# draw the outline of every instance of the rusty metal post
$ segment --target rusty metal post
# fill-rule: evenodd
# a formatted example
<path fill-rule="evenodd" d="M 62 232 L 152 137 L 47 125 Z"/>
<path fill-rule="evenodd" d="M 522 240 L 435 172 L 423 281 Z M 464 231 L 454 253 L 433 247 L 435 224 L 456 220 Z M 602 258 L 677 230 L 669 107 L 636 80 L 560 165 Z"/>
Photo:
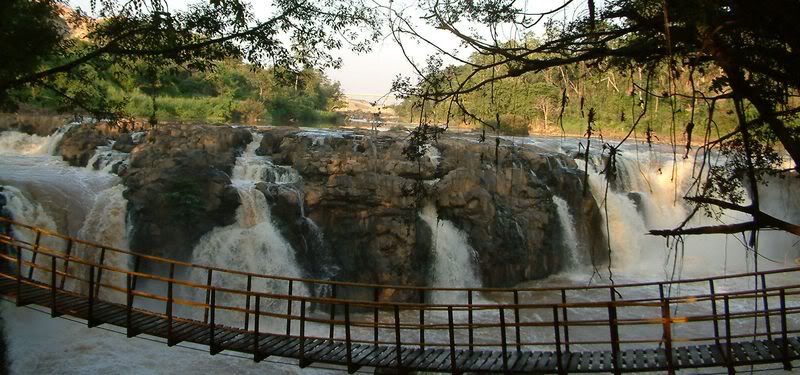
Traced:
<path fill-rule="evenodd" d="M 451 371 L 454 374 L 459 373 L 456 362 L 455 336 L 454 332 L 453 311 L 452 305 L 447 307 L 448 315 L 448 322 L 449 344 L 450 353 Z"/>
<path fill-rule="evenodd" d="M 40 247 L 41 231 L 37 229 L 36 232 L 36 236 L 34 245 L 32 249 L 32 255 L 31 264 L 28 271 L 28 279 L 32 281 L 35 268 L 39 247 Z"/>
<path fill-rule="evenodd" d="M 60 315 L 57 311 L 56 304 L 57 291 L 56 280 L 56 256 L 51 254 L 51 286 L 50 284 L 51 290 L 51 317 L 56 317 Z"/>
<path fill-rule="evenodd" d="M 329 321 L 330 319 L 329 329 L 329 340 L 333 341 L 335 334 L 335 324 L 334 322 L 335 318 L 336 304 L 332 303 L 330 304 Z M 331 299 L 337 299 L 337 287 L 334 283 L 331 287 Z"/>
<path fill-rule="evenodd" d="M 352 350 L 351 335 L 350 318 L 349 303 L 345 302 L 344 306 L 345 324 L 345 335 L 346 357 L 346 364 L 349 370 L 353 366 L 352 361 Z"/>
<path fill-rule="evenodd" d="M 216 288 L 211 289 L 210 302 L 210 311 L 209 334 L 209 351 L 210 355 L 214 355 L 220 352 L 222 349 L 217 348 L 215 344 L 215 333 L 216 329 L 215 325 L 215 320 Z"/>
<path fill-rule="evenodd" d="M 614 374 L 621 374 L 621 367 L 620 348 L 618 327 L 616 305 L 614 301 L 607 303 L 608 310 L 609 324 L 611 343 L 613 366 L 614 364 Z"/>
<path fill-rule="evenodd" d="M 400 317 L 400 312 L 399 305 L 394 304 L 394 315 L 395 337 L 396 363 L 396 367 L 399 369 L 402 368 L 402 362 L 401 351 L 402 349 L 401 344 Z"/>
<path fill-rule="evenodd" d="M 203 321 L 206 325 L 209 320 L 209 315 L 211 299 L 212 290 L 211 286 L 213 273 L 213 269 L 207 269 L 207 278 L 206 289 L 205 302 L 206 306 L 204 308 L 204 315 Z"/>
<path fill-rule="evenodd" d="M 711 303 L 713 319 L 713 323 L 715 342 L 717 348 L 722 349 L 720 341 L 718 318 L 715 289 L 714 280 L 709 278 L 709 287 L 711 298 Z"/>
<path fill-rule="evenodd" d="M 173 283 L 174 277 L 175 263 L 170 263 L 169 274 L 168 288 L 167 295 L 166 313 L 167 319 L 167 342 L 168 346 L 174 346 L 176 343 L 174 339 L 172 334 L 173 326 Z"/>
<path fill-rule="evenodd" d="M 779 291 L 781 318 L 781 348 L 783 363 L 784 370 L 790 371 L 792 368 L 791 360 L 789 354 L 789 344 L 787 334 L 788 327 L 787 324 L 787 320 L 785 298 L 785 288 L 781 288 Z"/>
<path fill-rule="evenodd" d="M 19 246 L 17 246 L 16 257 L 17 268 L 16 277 L 16 307 L 24 306 L 25 304 L 22 299 L 22 262 L 23 264 L 22 255 L 22 248 Z"/>
<path fill-rule="evenodd" d="M 97 274 L 97 282 L 95 286 L 95 297 L 98 297 L 102 281 L 103 267 L 104 262 L 105 258 L 106 249 L 105 247 L 101 247 L 101 252 L 100 257 Z"/>
<path fill-rule="evenodd" d="M 564 338 L 565 352 L 570 353 L 570 344 L 568 318 L 568 310 L 566 304 L 567 304 L 566 291 L 565 289 L 561 289 L 562 312 L 564 324 Z"/>
<path fill-rule="evenodd" d="M 519 300 L 518 291 L 514 289 L 513 294 L 513 299 L 515 307 L 514 306 L 515 324 L 515 328 L 516 350 L 518 353 L 521 352 L 521 330 L 520 319 Z"/>
<path fill-rule="evenodd" d="M 70 239 L 68 239 L 67 246 L 65 252 L 64 264 L 63 273 L 60 284 L 60 289 L 64 289 L 66 279 L 68 272 L 69 258 L 70 258 L 73 246 L 73 241 L 70 237 Z"/>
<path fill-rule="evenodd" d="M 672 336 L 671 318 L 670 303 L 668 298 L 662 298 L 661 301 L 662 329 L 662 336 L 664 341 L 666 362 L 667 368 L 669 374 L 675 374 L 674 362 L 673 359 Z M 660 290 L 663 290 L 662 284 L 659 284 Z"/>
<path fill-rule="evenodd" d="M 726 293 L 724 296 L 724 314 L 725 318 L 726 338 L 726 350 L 724 354 L 726 358 L 727 366 L 729 375 L 735 374 L 735 370 L 733 354 L 732 350 L 730 313 L 729 304 L 729 297 Z"/>
<path fill-rule="evenodd" d="M 136 336 L 138 334 L 132 325 L 132 311 L 133 301 L 132 286 L 133 288 L 131 274 L 127 274 L 126 281 L 126 336 L 129 338 Z"/>
<path fill-rule="evenodd" d="M 252 275 L 248 274 L 247 277 L 247 281 L 246 286 L 247 290 L 246 297 L 246 302 L 244 327 L 245 331 L 249 330 L 250 305 L 251 297 L 250 293 L 252 290 Z"/>
<path fill-rule="evenodd" d="M 258 363 L 265 358 L 260 354 L 260 348 L 259 344 L 260 338 L 260 295 L 256 293 L 255 300 L 255 309 L 254 332 L 253 348 L 254 358 L 254 362 Z"/>
<path fill-rule="evenodd" d="M 90 329 L 95 326 L 93 317 L 94 303 L 94 292 L 93 294 L 94 287 L 95 265 L 90 265 L 89 274 L 89 280 L 88 291 L 89 289 L 88 298 L 88 302 L 87 325 Z"/>
<path fill-rule="evenodd" d="M 379 337 L 379 325 L 378 327 L 379 319 L 379 309 L 377 304 L 373 308 L 373 337 L 374 345 L 378 347 Z M 373 302 L 377 303 L 379 301 L 379 291 L 378 287 L 373 287 Z"/>
<path fill-rule="evenodd" d="M 286 335 L 289 336 L 291 335 L 292 315 L 292 306 L 293 302 L 292 298 L 293 292 L 293 280 L 290 279 L 288 282 L 288 294 L 289 298 L 287 298 L 287 310 L 286 331 Z"/>
<path fill-rule="evenodd" d="M 419 330 L 420 344 L 420 349 L 425 350 L 425 308 L 421 306 L 419 313 L 419 322 L 420 326 Z M 425 302 L 425 289 L 419 289 L 419 304 L 424 306 Z"/>
<path fill-rule="evenodd" d="M 769 307 L 767 290 L 765 276 L 763 272 L 760 276 L 762 287 L 762 298 L 763 302 L 767 335 L 768 340 L 772 341 L 773 336 L 772 335 Z"/>
<path fill-rule="evenodd" d="M 558 308 L 554 305 L 552 309 L 553 313 L 553 322 L 555 342 L 556 346 L 556 350 L 557 370 L 559 374 L 565 374 L 566 372 L 564 367 L 563 354 L 561 348 L 561 343 L 560 326 L 558 312 Z"/>
<path fill-rule="evenodd" d="M 300 316 L 299 339 L 299 350 L 298 354 L 299 362 L 299 367 L 304 368 L 308 366 L 311 363 L 305 360 L 305 327 L 306 309 L 305 305 L 306 303 L 305 299 L 300 299 Z"/>
<path fill-rule="evenodd" d="M 507 346 L 506 329 L 506 325 L 504 308 L 500 306 L 499 311 L 501 334 L 501 345 L 503 367 L 503 371 L 507 373 L 508 371 L 508 363 Z"/>
<path fill-rule="evenodd" d="M 138 274 L 140 270 L 141 266 L 141 258 L 139 255 L 135 255 L 134 266 L 133 270 L 134 274 L 132 280 L 132 289 L 136 291 L 138 279 Z"/>
<path fill-rule="evenodd" d="M 471 288 L 468 292 L 468 348 L 470 352 L 474 351 L 474 346 L 473 315 L 473 291 Z"/>

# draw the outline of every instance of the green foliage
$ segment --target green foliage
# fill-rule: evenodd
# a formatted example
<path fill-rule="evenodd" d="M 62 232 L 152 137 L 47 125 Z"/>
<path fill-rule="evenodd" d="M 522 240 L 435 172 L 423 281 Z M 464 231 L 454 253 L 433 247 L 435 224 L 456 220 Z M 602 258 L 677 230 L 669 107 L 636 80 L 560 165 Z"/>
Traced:
<path fill-rule="evenodd" d="M 271 3 L 256 16 L 249 1 L 241 0 L 210 1 L 172 10 L 165 1 L 137 1 L 99 0 L 91 2 L 91 10 L 102 22 L 92 19 L 80 10 L 73 11 L 64 6 L 64 0 L 7 0 L 0 3 L 0 43 L 5 53 L 0 69 L 0 103 L 7 107 L 23 102 L 61 110 L 70 110 L 109 118 L 130 115 L 124 112 L 128 96 L 114 95 L 119 101 L 107 101 L 109 91 L 173 98 L 227 98 L 225 113 L 220 117 L 219 108 L 213 110 L 212 118 L 235 119 L 257 119 L 256 108 L 250 100 L 266 103 L 270 100 L 266 95 L 276 81 L 266 77 L 272 73 L 287 72 L 293 77 L 294 85 L 277 84 L 311 96 L 311 103 L 289 113 L 332 110 L 337 100 L 338 86 L 330 84 L 319 72 L 341 62 L 329 53 L 346 45 L 356 51 L 366 51 L 379 34 L 377 11 L 360 0 L 335 0 L 316 2 L 290 0 Z M 180 105 L 159 109 L 156 99 L 149 114 L 133 113 L 148 117 L 169 116 L 188 118 Z M 81 32 L 81 39 L 69 37 L 73 27 Z M 298 118 L 314 117 L 297 114 Z"/>
<path fill-rule="evenodd" d="M 341 102 L 342 94 L 338 84 L 330 81 L 319 70 L 307 69 L 295 74 L 271 69 L 264 69 L 229 59 L 218 62 L 213 70 L 199 71 L 176 67 L 153 68 L 146 64 L 134 64 L 128 70 L 114 64 L 104 71 L 88 71 L 83 74 L 94 81 L 94 85 L 86 85 L 65 81 L 60 90 L 74 96 L 82 96 L 84 103 L 90 103 L 94 106 L 109 106 L 112 102 L 118 113 L 140 118 L 149 118 L 153 113 L 158 121 L 178 122 L 245 123 L 270 123 L 278 125 L 297 123 L 308 124 L 322 122 L 335 123 L 343 121 L 340 116 L 329 111 Z M 13 98 L 19 103 L 55 110 L 69 110 L 71 103 L 63 101 L 60 93 L 48 88 L 32 87 L 13 91 Z M 81 92 L 88 89 L 95 90 L 91 93 Z M 155 96 L 155 111 L 151 97 Z M 90 65 L 79 69 L 93 69 Z"/>
<path fill-rule="evenodd" d="M 175 219 L 185 222 L 189 222 L 197 215 L 201 214 L 204 208 L 203 197 L 203 191 L 200 185 L 196 182 L 186 178 L 182 178 L 175 181 L 170 185 L 165 195 L 165 199 L 171 213 Z"/>
<path fill-rule="evenodd" d="M 13 79 L 16 75 L 33 73 L 44 61 L 51 57 L 54 49 L 64 48 L 61 33 L 53 24 L 53 20 L 57 17 L 57 4 L 52 2 L 21 0 L 5 0 L 0 3 L 0 45 L 3 51 L 3 61 L 0 65 L 0 82 Z M 13 108 L 13 103 L 8 96 L 7 92 L 0 90 L 0 107 Z"/>
<path fill-rule="evenodd" d="M 500 117 L 500 134 L 527 135 L 529 131 L 536 133 L 561 133 L 562 127 L 567 134 L 580 135 L 585 134 L 588 108 L 595 107 L 598 135 L 623 136 L 642 112 L 644 92 L 641 88 L 645 86 L 647 77 L 638 70 L 626 70 L 614 67 L 582 69 L 577 64 L 535 72 L 528 72 L 516 77 L 506 78 L 459 96 L 460 103 L 468 113 L 446 100 L 434 105 L 432 100 L 427 100 L 423 110 L 419 96 L 409 96 L 396 107 L 397 112 L 408 121 L 422 118 L 426 121 L 437 123 L 449 122 L 474 127 L 495 128 Z M 705 106 L 698 101 L 693 109 L 690 98 L 675 98 L 673 103 L 667 99 L 651 97 L 647 111 L 638 127 L 637 136 L 643 137 L 648 128 L 652 131 L 654 141 L 667 139 L 674 126 L 680 135 L 689 122 L 701 124 L 706 122 L 708 114 Z M 716 131 L 724 134 L 736 128 L 736 120 L 729 103 L 718 102 L 715 115 Z M 669 82 L 668 73 L 664 67 L 658 69 L 659 74 L 651 79 L 651 92 L 666 92 Z M 472 72 L 466 65 L 452 68 L 448 86 L 455 86 Z M 711 94 L 713 89 L 711 83 L 716 76 L 710 74 L 694 75 L 697 88 Z M 675 77 L 679 86 L 687 88 L 690 84 L 687 71 Z M 491 78 L 491 71 L 473 75 L 469 82 Z M 487 57 L 476 55 L 469 60 L 477 64 L 485 62 Z M 562 115 L 561 94 L 568 98 Z M 563 91 L 564 82 L 568 83 L 569 90 Z M 494 74 L 503 74 L 499 68 Z"/>

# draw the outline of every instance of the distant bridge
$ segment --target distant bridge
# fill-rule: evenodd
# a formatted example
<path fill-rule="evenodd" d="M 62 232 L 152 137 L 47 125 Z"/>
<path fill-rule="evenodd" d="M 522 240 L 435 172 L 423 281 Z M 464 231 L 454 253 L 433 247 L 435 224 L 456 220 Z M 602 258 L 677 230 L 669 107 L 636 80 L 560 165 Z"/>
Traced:
<path fill-rule="evenodd" d="M 257 362 L 271 355 L 297 359 L 300 368 L 318 362 L 340 365 L 351 373 L 362 367 L 389 368 L 405 371 L 531 373 L 668 371 L 705 367 L 723 367 L 732 373 L 740 366 L 778 364 L 788 371 L 800 356 L 800 301 L 799 268 L 716 277 L 654 283 L 554 288 L 491 288 L 469 289 L 378 285 L 270 276 L 203 266 L 119 250 L 0 218 L 0 293 L 15 298 L 18 306 L 34 304 L 49 308 L 53 317 L 68 315 L 86 320 L 90 328 L 104 323 L 125 328 L 129 337 L 144 334 L 165 338 L 170 346 L 186 341 L 207 346 L 211 355 L 227 350 L 248 353 Z M 392 295 L 417 302 L 390 302 Z M 131 263 L 131 270 L 117 265 L 123 260 Z M 464 301 L 459 303 L 431 303 L 442 300 Z M 681 296 L 670 296 L 680 288 Z M 311 289 L 315 295 L 300 294 Z"/>

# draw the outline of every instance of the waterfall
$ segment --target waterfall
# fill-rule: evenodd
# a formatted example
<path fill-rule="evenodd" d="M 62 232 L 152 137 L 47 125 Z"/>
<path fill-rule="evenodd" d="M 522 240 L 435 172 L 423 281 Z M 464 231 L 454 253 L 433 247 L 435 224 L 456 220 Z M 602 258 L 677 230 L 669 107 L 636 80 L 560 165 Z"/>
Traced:
<path fill-rule="evenodd" d="M 78 233 L 78 238 L 94 242 L 118 249 L 125 250 L 129 249 L 127 218 L 127 200 L 122 196 L 125 188 L 121 183 L 99 192 Z M 113 251 L 106 251 L 102 261 L 104 266 L 127 270 L 133 269 L 133 256 Z M 126 277 L 121 273 L 104 270 L 101 283 L 115 286 L 121 289 L 126 288 Z M 101 250 L 94 247 L 77 245 L 74 250 L 76 256 L 95 262 L 100 262 Z M 107 301 L 123 303 L 127 300 L 124 293 L 108 288 L 100 288 L 99 297 Z M 80 278 L 88 276 L 88 269 L 74 264 L 69 271 Z M 78 288 L 73 280 L 72 284 L 68 283 L 66 287 Z M 84 288 L 87 286 L 81 283 L 79 288 Z"/>
<path fill-rule="evenodd" d="M 6 211 L 10 214 L 12 220 L 53 231 L 57 231 L 58 227 L 53 219 L 40 204 L 32 200 L 18 188 L 11 186 L 0 186 L 0 195 L 4 195 L 6 203 L 4 207 Z M 35 244 L 37 236 L 35 232 L 21 227 L 12 227 L 13 235 L 19 240 L 31 244 Z M 64 241 L 43 235 L 40 240 L 39 244 L 43 249 L 59 251 L 64 248 Z M 49 280 L 49 272 L 34 269 L 32 275 L 35 280 L 44 282 Z M 48 268 L 51 266 L 50 261 L 50 257 L 44 256 L 37 256 L 36 264 Z M 23 259 L 27 261 L 32 261 L 32 254 L 28 251 L 22 251 Z M 32 267 L 28 267 L 22 266 L 23 275 L 28 275 Z"/>
<path fill-rule="evenodd" d="M 440 152 L 436 146 L 431 144 L 426 144 L 424 147 L 424 156 L 429 159 L 434 168 L 438 167 L 442 157 Z"/>
<path fill-rule="evenodd" d="M 646 234 L 651 229 L 668 229 L 677 227 L 690 213 L 691 208 L 683 198 L 698 170 L 695 158 L 673 160 L 671 153 L 661 150 L 654 150 L 634 155 L 630 149 L 626 153 L 617 156 L 618 180 L 609 187 L 606 198 L 606 176 L 599 173 L 600 160 L 595 160 L 589 171 L 589 180 L 592 193 L 608 225 L 608 234 L 612 250 L 612 262 L 614 269 L 628 273 L 635 278 L 660 279 L 684 276 L 697 276 L 753 270 L 753 257 L 742 244 L 742 236 L 715 235 L 685 236 L 681 252 L 667 247 L 663 238 Z M 779 262 L 759 261 L 760 270 L 766 267 L 781 268 L 791 261 L 785 254 L 799 254 L 795 243 L 783 233 L 765 231 L 759 235 L 762 244 L 761 252 L 769 254 Z M 785 202 L 794 202 L 793 196 L 800 190 L 795 183 L 780 182 L 778 190 L 770 184 L 760 186 L 765 209 L 774 208 L 773 212 L 780 217 L 789 218 L 800 210 Z M 687 223 L 686 227 L 695 227 L 743 222 L 749 219 L 744 213 L 722 210 L 721 222 L 709 217 L 701 210 Z M 604 204 L 607 198 L 607 213 Z M 774 249 L 776 245 L 783 248 Z"/>
<path fill-rule="evenodd" d="M 265 275 L 276 275 L 292 277 L 302 277 L 296 262 L 294 251 L 272 221 L 270 209 L 264 196 L 254 185 L 266 175 L 265 158 L 254 154 L 261 137 L 256 135 L 244 154 L 236 160 L 232 181 L 241 199 L 241 204 L 237 210 L 235 223 L 225 227 L 218 227 L 203 236 L 193 250 L 193 263 L 238 270 Z M 246 289 L 246 277 L 221 273 L 214 273 L 213 285 L 234 289 Z M 257 291 L 287 293 L 288 282 L 265 279 L 254 279 L 252 290 Z M 222 293 L 217 296 L 218 303 L 233 306 L 244 306 L 245 298 L 240 295 L 227 295 Z M 239 317 L 239 314 L 227 314 L 221 313 L 219 318 L 224 324 L 241 325 L 244 321 L 234 321 L 233 316 Z M 304 285 L 298 283 L 294 286 L 293 295 L 308 295 Z M 201 269 L 191 275 L 193 280 L 204 283 L 206 275 Z M 266 302 L 262 308 L 275 310 L 280 307 Z"/>
<path fill-rule="evenodd" d="M 274 165 L 269 157 L 256 155 L 255 151 L 260 145 L 263 135 L 257 133 L 253 135 L 253 140 L 246 148 L 241 157 L 237 158 L 234 166 L 232 180 L 247 181 L 254 183 L 262 181 L 279 184 L 287 184 L 294 183 L 300 180 L 298 172 L 292 168 Z"/>
<path fill-rule="evenodd" d="M 430 285 L 436 287 L 479 288 L 481 284 L 477 269 L 477 253 L 469 244 L 467 235 L 448 220 L 439 219 L 437 209 L 432 205 L 426 205 L 418 215 L 432 229 L 434 259 L 432 279 Z M 447 293 L 434 293 L 433 298 L 434 302 L 439 303 L 455 302 L 460 300 Z"/>
<path fill-rule="evenodd" d="M 6 197 L 6 209 L 17 222 L 45 228 L 57 232 L 63 232 L 85 240 L 96 242 L 120 249 L 128 249 L 126 217 L 127 213 L 127 202 L 123 197 L 124 187 L 116 176 L 68 166 L 60 157 L 52 156 L 65 133 L 78 124 L 74 123 L 61 127 L 47 138 L 10 131 L 0 133 L 0 154 L 4 155 L 0 162 L 0 183 L 5 185 L 0 193 Z M 130 266 L 130 256 L 108 251 L 103 261 L 103 265 L 126 269 Z M 100 249 L 74 245 L 72 255 L 99 262 Z M 66 247 L 66 241 L 45 236 L 40 245 L 62 254 Z M 123 287 L 126 280 L 113 272 L 104 272 L 102 283 Z M 88 272 L 87 268 L 74 263 L 69 266 L 68 274 L 86 279 Z M 33 243 L 36 235 L 28 230 L 16 229 L 14 235 L 21 239 Z M 68 278 L 64 286 L 70 290 L 85 292 L 86 285 Z M 109 300 L 120 302 L 126 300 L 109 292 L 108 288 L 100 288 L 100 296 Z M 47 272 L 36 270 L 33 275 L 35 279 L 46 282 Z M 50 267 L 50 259 L 46 256 L 37 256 L 37 263 Z M 64 270 L 64 264 L 59 259 L 57 267 Z"/>
<path fill-rule="evenodd" d="M 64 135 L 73 127 L 78 123 L 71 123 L 57 129 L 53 134 L 46 136 L 31 135 L 17 131 L 11 130 L 0 132 L 0 155 L 16 155 L 45 156 L 54 155 Z"/>
<path fill-rule="evenodd" d="M 575 229 L 575 225 L 573 217 L 569 210 L 569 206 L 565 200 L 553 194 L 553 201 L 557 208 L 559 219 L 563 232 L 563 245 L 568 254 L 568 260 L 567 265 L 570 271 L 577 271 L 586 263 L 583 256 L 580 252 L 580 248 L 578 242 L 578 237 Z"/>
<path fill-rule="evenodd" d="M 86 168 L 94 170 L 98 170 L 107 173 L 113 173 L 120 165 L 127 164 L 131 154 L 118 151 L 113 149 L 113 140 L 109 145 L 103 146 L 98 146 L 93 155 L 87 162 Z"/>

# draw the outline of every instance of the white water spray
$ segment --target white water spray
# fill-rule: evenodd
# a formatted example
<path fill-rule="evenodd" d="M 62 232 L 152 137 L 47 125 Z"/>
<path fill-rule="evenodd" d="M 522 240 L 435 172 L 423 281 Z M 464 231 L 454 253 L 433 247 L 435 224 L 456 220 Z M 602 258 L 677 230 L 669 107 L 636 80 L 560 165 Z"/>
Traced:
<path fill-rule="evenodd" d="M 553 201 L 557 208 L 560 223 L 563 230 L 563 244 L 568 255 L 567 260 L 567 268 L 573 272 L 578 271 L 585 263 L 584 257 L 580 252 L 580 248 L 578 242 L 578 238 L 573 217 L 565 200 L 553 194 Z"/>
<path fill-rule="evenodd" d="M 58 231 L 58 227 L 53 219 L 40 204 L 30 199 L 20 190 L 12 186 L 3 186 L 0 195 L 4 195 L 6 202 L 5 209 L 10 213 L 12 220 L 52 231 Z M 37 232 L 16 226 L 12 228 L 14 237 L 23 242 L 34 246 L 38 245 L 44 251 L 51 251 L 60 252 L 57 250 L 63 249 L 63 241 L 42 235 L 37 243 Z M 43 282 L 49 280 L 49 271 L 23 266 L 21 270 L 25 276 L 30 275 L 36 280 Z M 36 264 L 45 267 L 50 268 L 50 257 L 37 255 Z M 32 261 L 32 255 L 30 251 L 24 250 L 21 257 L 26 261 Z"/>
<path fill-rule="evenodd" d="M 435 256 L 432 275 L 431 286 L 438 287 L 477 288 L 482 287 L 477 270 L 477 253 L 469 244 L 466 234 L 460 230 L 451 222 L 447 220 L 439 219 L 437 209 L 432 205 L 426 205 L 418 215 L 431 229 L 433 233 L 433 252 Z M 463 300 L 463 298 L 453 296 L 453 293 L 434 293 L 433 300 L 437 303 L 445 303 Z"/>
<path fill-rule="evenodd" d="M 237 211 L 237 222 L 231 225 L 216 228 L 202 237 L 194 248 L 192 263 L 233 269 L 265 275 L 277 275 L 293 277 L 301 277 L 302 275 L 295 259 L 294 251 L 272 221 L 270 210 L 264 195 L 254 185 L 263 179 L 269 166 L 264 164 L 265 158 L 255 155 L 255 150 L 260 142 L 260 136 L 256 136 L 243 155 L 236 160 L 232 181 L 240 196 L 241 204 Z M 216 275 L 212 284 L 232 289 L 246 289 L 246 277 L 221 273 Z M 287 293 L 287 282 L 263 279 L 255 279 L 251 290 L 268 292 Z M 218 303 L 234 306 L 245 306 L 245 297 L 241 295 L 217 295 Z M 222 314 L 219 318 L 222 322 L 232 325 L 242 325 L 243 321 L 232 320 L 241 314 Z M 303 284 L 294 285 L 293 295 L 309 295 Z M 206 273 L 201 271 L 191 275 L 193 279 L 200 282 L 205 282 Z M 277 309 L 278 305 L 272 306 L 266 301 L 262 309 Z"/>
<path fill-rule="evenodd" d="M 113 141 L 111 144 L 104 146 L 98 146 L 93 156 L 88 161 L 86 167 L 92 170 L 96 170 L 107 173 L 112 173 L 115 167 L 117 167 L 123 164 L 127 164 L 131 154 L 118 151 L 113 149 Z"/>

